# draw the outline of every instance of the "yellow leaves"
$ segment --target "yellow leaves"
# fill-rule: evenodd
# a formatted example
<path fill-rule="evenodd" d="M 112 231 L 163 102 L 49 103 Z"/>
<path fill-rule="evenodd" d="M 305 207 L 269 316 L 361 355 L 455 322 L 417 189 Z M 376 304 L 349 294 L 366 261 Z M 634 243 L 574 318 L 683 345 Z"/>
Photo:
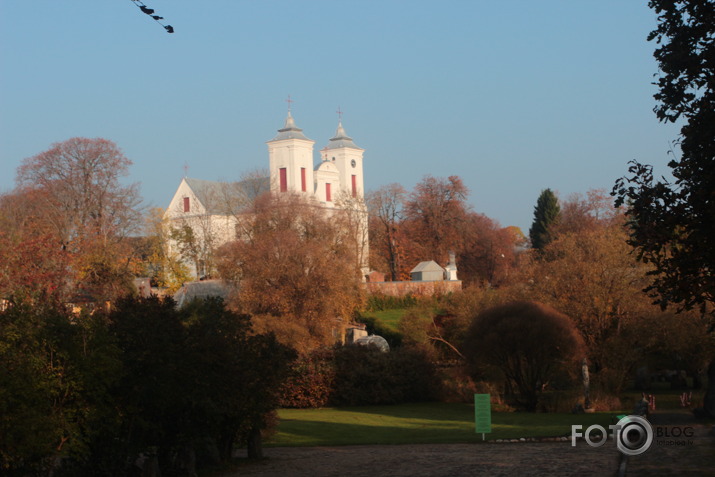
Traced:
<path fill-rule="evenodd" d="M 349 240 L 345 240 L 343 217 L 339 212 L 328 214 L 323 210 L 296 197 L 268 197 L 257 201 L 253 220 L 245 225 L 251 227 L 246 231 L 251 241 L 237 241 L 222 248 L 219 253 L 219 270 L 222 277 L 238 280 L 239 292 L 232 305 L 243 312 L 287 320 L 304 328 L 319 342 L 332 334 L 325 330 L 340 329 L 349 320 L 360 301 L 359 277 L 354 248 Z M 264 322 L 274 322 L 265 317 Z"/>

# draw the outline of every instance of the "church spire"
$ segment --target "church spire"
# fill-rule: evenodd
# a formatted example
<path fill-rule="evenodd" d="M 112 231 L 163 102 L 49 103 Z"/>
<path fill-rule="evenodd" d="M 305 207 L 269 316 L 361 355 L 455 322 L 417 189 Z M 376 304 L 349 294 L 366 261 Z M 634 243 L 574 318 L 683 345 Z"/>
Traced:
<path fill-rule="evenodd" d="M 287 139 L 294 139 L 311 140 L 303 134 L 302 129 L 297 127 L 290 111 L 290 109 L 287 114 L 283 128 L 278 130 L 278 135 L 271 140 L 275 141 Z"/>
<path fill-rule="evenodd" d="M 341 118 L 339 119 L 338 126 L 334 137 L 329 140 L 329 143 L 326 149 L 349 148 L 360 149 L 346 133 L 342 124 Z"/>

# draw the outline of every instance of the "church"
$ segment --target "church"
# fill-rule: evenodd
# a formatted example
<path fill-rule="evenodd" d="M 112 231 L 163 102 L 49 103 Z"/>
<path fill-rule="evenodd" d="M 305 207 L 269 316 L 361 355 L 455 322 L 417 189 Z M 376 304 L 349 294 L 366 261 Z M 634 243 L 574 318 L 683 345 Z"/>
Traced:
<path fill-rule="evenodd" d="M 336 133 L 320 151 L 320 159 L 316 166 L 314 158 L 314 141 L 308 138 L 297 125 L 289 109 L 284 125 L 273 139 L 267 141 L 269 177 L 256 177 L 233 183 L 197 179 L 184 177 L 163 216 L 169 229 L 188 231 L 192 236 L 192 246 L 183 248 L 175 239 L 169 241 L 170 253 L 182 255 L 184 261 L 197 279 L 211 276 L 213 251 L 225 243 L 239 238 L 236 231 L 237 217 L 243 207 L 262 193 L 269 191 L 274 194 L 290 193 L 305 197 L 330 213 L 347 205 L 359 211 L 363 271 L 367 272 L 367 212 L 364 201 L 363 149 L 357 146 L 346 133 L 339 118 Z"/>

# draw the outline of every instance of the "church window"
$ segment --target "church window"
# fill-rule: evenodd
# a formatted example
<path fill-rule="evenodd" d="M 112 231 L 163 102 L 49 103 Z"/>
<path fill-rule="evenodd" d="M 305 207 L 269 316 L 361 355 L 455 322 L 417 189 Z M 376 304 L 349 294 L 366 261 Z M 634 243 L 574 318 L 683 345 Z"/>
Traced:
<path fill-rule="evenodd" d="M 326 200 L 327 202 L 331 202 L 332 201 L 331 194 L 331 185 L 330 183 L 326 183 Z"/>
<path fill-rule="evenodd" d="M 183 200 L 183 212 L 190 212 L 190 198 L 188 197 L 184 197 Z"/>
<path fill-rule="evenodd" d="M 357 197 L 357 177 L 356 175 L 352 175 L 352 196 L 353 198 Z"/>
<path fill-rule="evenodd" d="M 301 190 L 304 192 L 306 192 L 307 188 L 306 181 L 306 170 L 305 168 L 301 168 Z"/>
<path fill-rule="evenodd" d="M 287 192 L 288 187 L 287 186 L 287 169 L 285 168 L 280 168 L 280 192 Z"/>

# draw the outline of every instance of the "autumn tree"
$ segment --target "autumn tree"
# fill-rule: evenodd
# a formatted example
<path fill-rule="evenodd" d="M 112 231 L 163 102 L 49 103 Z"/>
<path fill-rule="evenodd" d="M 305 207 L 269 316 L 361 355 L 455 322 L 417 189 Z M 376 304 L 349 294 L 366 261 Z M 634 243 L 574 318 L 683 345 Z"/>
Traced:
<path fill-rule="evenodd" d="M 353 248 L 353 252 L 350 255 L 354 257 L 356 267 L 361 270 L 361 273 L 367 273 L 369 266 L 369 226 L 367 205 L 365 199 L 358 196 L 354 196 L 348 192 L 343 190 L 338 192 L 335 200 L 336 212 L 340 217 L 340 223 L 344 230 L 344 238 L 349 246 Z"/>
<path fill-rule="evenodd" d="M 652 265 L 651 282 L 646 290 L 663 306 L 674 305 L 678 309 L 700 308 L 704 312 L 712 312 L 715 301 L 715 224 L 715 201 L 712 196 L 715 185 L 715 74 L 712 63 L 715 52 L 715 6 L 711 0 L 650 0 L 649 5 L 658 16 L 658 27 L 647 37 L 658 44 L 654 54 L 661 72 L 656 81 L 657 86 L 655 114 L 663 122 L 680 122 L 680 157 L 672 159 L 669 164 L 674 180 L 655 179 L 652 166 L 635 162 L 629 167 L 629 176 L 618 180 L 613 191 L 617 198 L 617 204 L 626 204 L 630 233 L 629 243 L 634 246 L 640 260 Z M 709 370 L 710 382 L 704 405 L 705 411 L 715 417 L 715 359 Z"/>
<path fill-rule="evenodd" d="M 41 205 L 44 200 L 40 198 L 44 192 L 32 190 L 22 192 L 18 191 L 0 196 L 0 297 L 14 301 L 18 299 L 37 299 L 65 294 L 70 287 L 73 275 L 70 265 L 70 255 L 62 246 L 56 230 L 48 220 Z"/>
<path fill-rule="evenodd" d="M 560 203 L 560 213 L 558 222 L 554 226 L 552 231 L 555 236 L 564 234 L 585 232 L 598 230 L 604 227 L 623 223 L 622 212 L 615 207 L 614 200 L 606 190 L 600 189 L 588 190 L 585 194 L 573 193 Z"/>
<path fill-rule="evenodd" d="M 423 259 L 432 259 L 438 262 L 445 262 L 450 251 L 459 252 L 463 245 L 462 237 L 465 218 L 469 210 L 469 206 L 466 201 L 468 196 L 468 190 L 459 176 L 451 176 L 445 179 L 426 176 L 414 189 L 409 195 L 405 204 L 405 221 L 410 238 L 420 246 Z"/>
<path fill-rule="evenodd" d="M 501 227 L 497 222 L 482 214 L 470 212 L 466 215 L 463 227 L 463 245 L 457 261 L 459 266 L 459 277 L 468 284 L 487 284 L 491 286 L 500 286 L 514 278 L 519 259 L 519 247 L 523 247 L 525 239 L 520 230 L 515 227 Z"/>
<path fill-rule="evenodd" d="M 235 308 L 254 315 L 257 331 L 275 331 L 278 338 L 303 351 L 335 341 L 334 332 L 340 333 L 360 302 L 360 279 L 352 238 L 346 236 L 349 231 L 340 210 L 326 210 L 295 195 L 282 194 L 278 196 L 265 195 L 256 201 L 252 211 L 241 218 L 244 235 L 241 239 L 226 245 L 220 250 L 219 271 L 224 278 L 238 282 L 239 293 L 232 304 Z"/>
<path fill-rule="evenodd" d="M 127 175 L 131 162 L 113 142 L 103 139 L 72 138 L 66 141 L 54 144 L 49 150 L 24 160 L 18 169 L 17 184 L 20 191 L 33 191 L 41 202 L 44 220 L 52 226 L 57 237 L 58 247 L 70 254 L 77 277 L 78 286 L 94 294 L 106 297 L 116 296 L 130 289 L 129 252 L 123 239 L 136 231 L 140 222 L 138 185 L 121 185 L 120 179 Z"/>
<path fill-rule="evenodd" d="M 552 229 L 554 225 L 558 220 L 560 213 L 560 209 L 557 198 L 551 189 L 547 189 L 543 190 L 537 200 L 537 203 L 534 209 L 534 219 L 531 227 L 529 231 L 532 247 L 539 250 L 543 248 L 552 238 Z"/>
<path fill-rule="evenodd" d="M 589 348 L 589 358 L 596 371 L 603 369 L 617 378 L 611 379 L 613 390 L 617 391 L 632 368 L 645 352 L 644 343 L 631 342 L 628 349 L 634 352 L 616 359 L 611 345 L 606 343 L 616 341 L 629 325 L 655 311 L 642 294 L 641 290 L 645 283 L 647 268 L 637 263 L 625 241 L 626 234 L 622 227 L 615 226 L 577 233 L 562 234 L 542 249 L 540 257 L 535 257 L 530 265 L 524 267 L 524 281 L 530 284 L 529 288 L 532 299 L 546 303 L 567 314 L 577 325 Z"/>
<path fill-rule="evenodd" d="M 403 216 L 403 204 L 407 193 L 401 185 L 394 183 L 379 188 L 368 195 L 367 204 L 370 216 L 371 244 L 371 250 L 375 251 L 385 263 L 389 272 L 390 281 L 400 280 L 399 274 L 402 267 L 403 255 L 402 250 L 403 246 L 399 240 L 404 237 L 400 232 Z"/>
<path fill-rule="evenodd" d="M 220 182 L 214 197 L 210 198 L 218 208 L 223 210 L 227 214 L 238 218 L 251 208 L 255 200 L 262 195 L 270 191 L 269 171 L 265 169 L 255 169 L 243 172 L 237 182 Z"/>
<path fill-rule="evenodd" d="M 487 365 L 494 366 L 501 370 L 508 381 L 513 384 L 518 391 L 517 401 L 529 411 L 536 411 L 542 390 L 555 378 L 561 374 L 568 374 L 569 369 L 577 369 L 576 364 L 582 356 L 583 348 L 582 340 L 576 328 L 568 317 L 546 305 L 530 302 L 515 302 L 488 309 L 476 316 L 469 328 L 464 344 L 465 352 L 473 367 L 478 368 Z"/>
<path fill-rule="evenodd" d="M 136 254 L 135 273 L 139 276 L 149 277 L 154 285 L 165 289 L 172 294 L 178 290 L 183 284 L 192 280 L 191 272 L 181 259 L 179 253 L 169 247 L 172 232 L 162 208 L 152 208 L 146 212 L 144 227 L 144 234 L 140 243 L 141 247 Z"/>

